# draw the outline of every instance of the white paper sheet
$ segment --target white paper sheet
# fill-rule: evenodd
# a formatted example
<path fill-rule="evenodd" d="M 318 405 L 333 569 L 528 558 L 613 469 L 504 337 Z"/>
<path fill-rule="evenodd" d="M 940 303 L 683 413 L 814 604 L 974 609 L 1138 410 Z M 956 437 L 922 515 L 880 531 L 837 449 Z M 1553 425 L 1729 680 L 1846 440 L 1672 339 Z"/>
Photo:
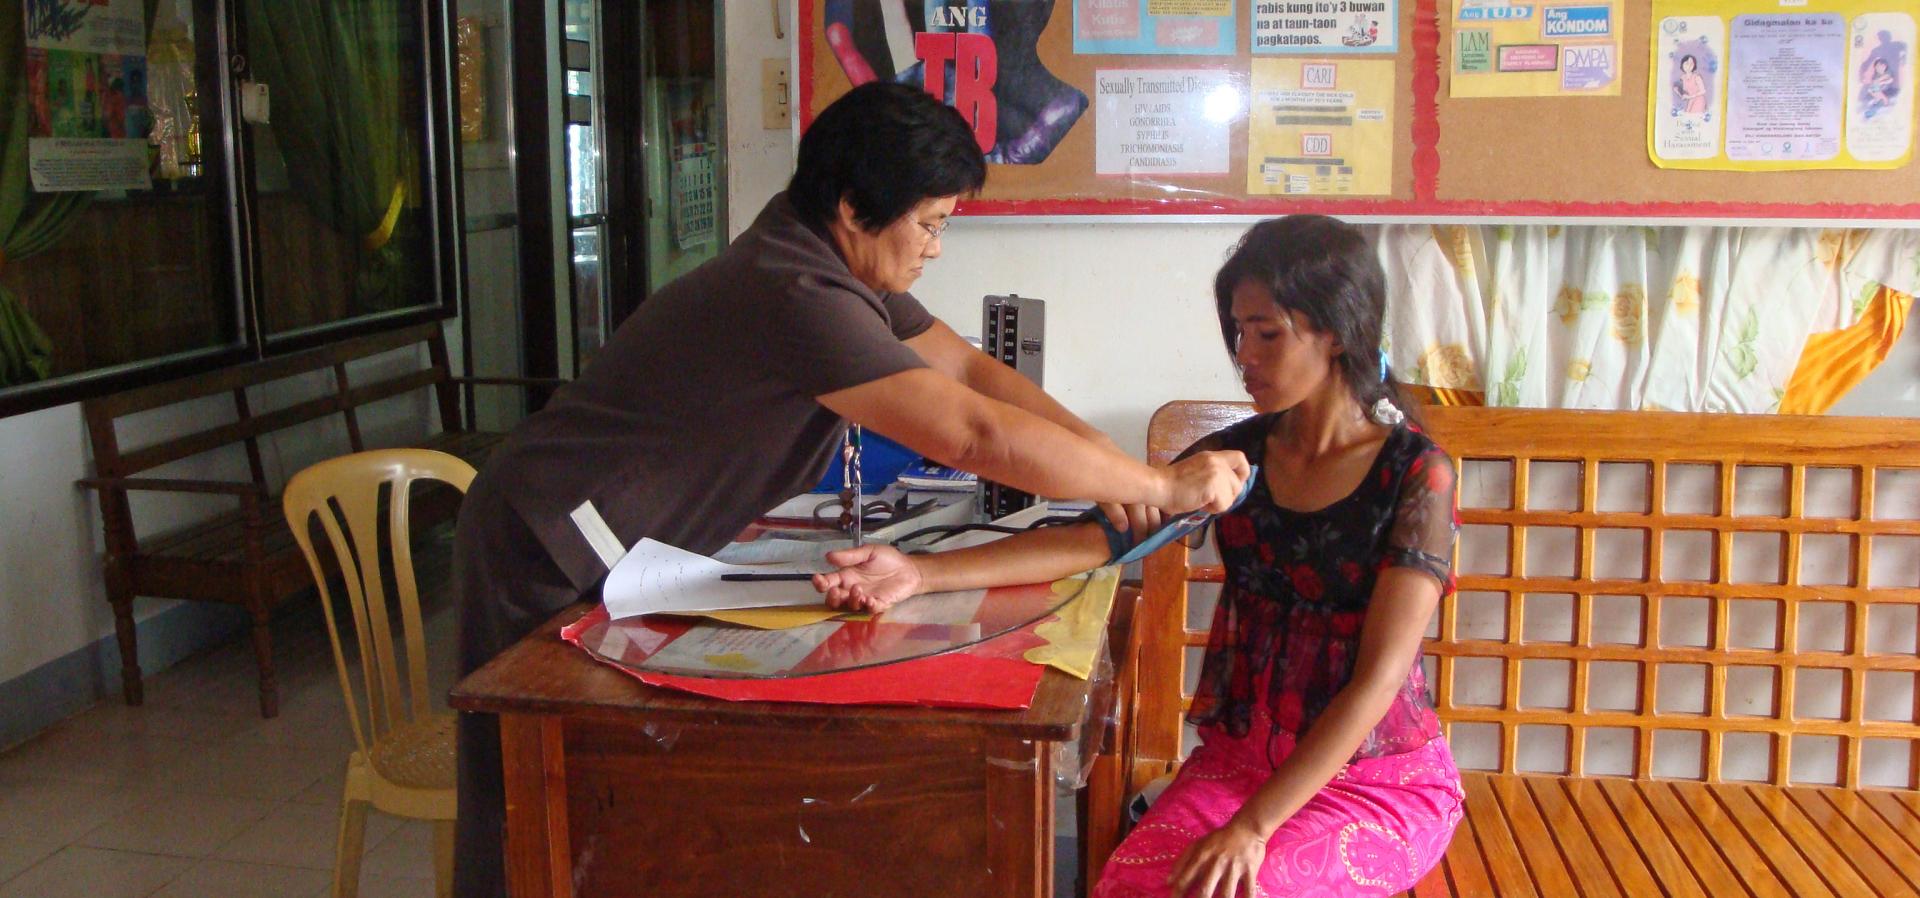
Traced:
<path fill-rule="evenodd" d="M 753 582 L 725 582 L 719 578 L 726 573 L 814 573 L 822 568 L 805 564 L 730 565 L 650 539 L 642 539 L 612 568 L 602 590 L 602 599 L 611 618 L 618 619 L 651 613 L 704 611 L 820 604 L 820 596 L 807 581 Z"/>

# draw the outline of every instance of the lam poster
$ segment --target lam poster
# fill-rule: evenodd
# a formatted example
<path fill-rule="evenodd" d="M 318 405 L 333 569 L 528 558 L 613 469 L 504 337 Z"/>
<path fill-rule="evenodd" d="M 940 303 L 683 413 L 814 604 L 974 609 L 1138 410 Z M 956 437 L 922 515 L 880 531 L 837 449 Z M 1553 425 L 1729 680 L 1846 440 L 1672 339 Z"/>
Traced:
<path fill-rule="evenodd" d="M 1511 0 L 1452 0 L 1449 76 L 1449 96 L 1456 98 L 1602 96 L 1620 95 L 1621 3 L 1617 0 L 1546 4 Z"/>

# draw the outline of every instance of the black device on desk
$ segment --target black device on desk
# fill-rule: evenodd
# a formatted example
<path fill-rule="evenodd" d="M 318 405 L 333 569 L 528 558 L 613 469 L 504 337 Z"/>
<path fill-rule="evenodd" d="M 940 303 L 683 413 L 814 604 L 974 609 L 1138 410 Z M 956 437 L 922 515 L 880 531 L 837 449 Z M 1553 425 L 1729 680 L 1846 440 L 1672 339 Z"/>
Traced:
<path fill-rule="evenodd" d="M 1043 386 L 1044 338 L 1044 301 L 1010 294 L 1006 296 L 989 295 L 983 298 L 983 351 L 1011 367 L 1038 385 Z M 1032 494 L 981 479 L 981 510 L 988 519 L 995 519 L 1031 506 L 1035 500 Z"/>

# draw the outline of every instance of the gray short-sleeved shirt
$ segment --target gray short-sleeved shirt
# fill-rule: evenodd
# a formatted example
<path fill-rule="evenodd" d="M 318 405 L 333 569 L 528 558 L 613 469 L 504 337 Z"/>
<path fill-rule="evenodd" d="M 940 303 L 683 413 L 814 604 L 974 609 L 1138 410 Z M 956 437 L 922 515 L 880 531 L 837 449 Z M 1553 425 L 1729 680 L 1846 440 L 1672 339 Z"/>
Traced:
<path fill-rule="evenodd" d="M 525 421 L 495 453 L 482 476 L 515 510 L 573 586 L 585 591 L 606 571 L 570 514 L 590 500 L 624 547 L 647 536 L 694 552 L 712 553 L 736 535 L 761 512 L 815 484 L 834 458 L 845 424 L 814 397 L 926 365 L 903 341 L 925 332 L 935 320 L 910 293 L 878 294 L 854 278 L 827 234 L 802 222 L 782 193 L 722 255 L 656 292 L 626 320 L 580 378 L 557 391 L 549 405 Z"/>

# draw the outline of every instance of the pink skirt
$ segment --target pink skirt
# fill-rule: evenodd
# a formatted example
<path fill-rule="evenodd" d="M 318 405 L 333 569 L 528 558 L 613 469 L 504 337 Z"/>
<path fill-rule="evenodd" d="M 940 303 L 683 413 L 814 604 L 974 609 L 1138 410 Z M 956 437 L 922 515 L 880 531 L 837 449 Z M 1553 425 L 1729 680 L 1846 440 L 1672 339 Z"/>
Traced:
<path fill-rule="evenodd" d="M 1409 752 L 1357 761 L 1342 769 L 1327 785 L 1273 834 L 1257 883 L 1256 896 L 1334 898 L 1390 895 L 1408 890 L 1441 859 L 1462 816 L 1464 797 L 1458 772 L 1444 738 L 1437 738 Z M 1274 772 L 1263 749 L 1264 721 L 1255 721 L 1255 733 L 1238 740 L 1213 727 L 1202 731 L 1203 742 L 1104 867 L 1092 898 L 1162 898 L 1173 894 L 1167 882 L 1175 862 L 1191 844 L 1225 824 Z M 1273 756 L 1279 760 L 1293 749 L 1292 737 L 1281 735 Z"/>

